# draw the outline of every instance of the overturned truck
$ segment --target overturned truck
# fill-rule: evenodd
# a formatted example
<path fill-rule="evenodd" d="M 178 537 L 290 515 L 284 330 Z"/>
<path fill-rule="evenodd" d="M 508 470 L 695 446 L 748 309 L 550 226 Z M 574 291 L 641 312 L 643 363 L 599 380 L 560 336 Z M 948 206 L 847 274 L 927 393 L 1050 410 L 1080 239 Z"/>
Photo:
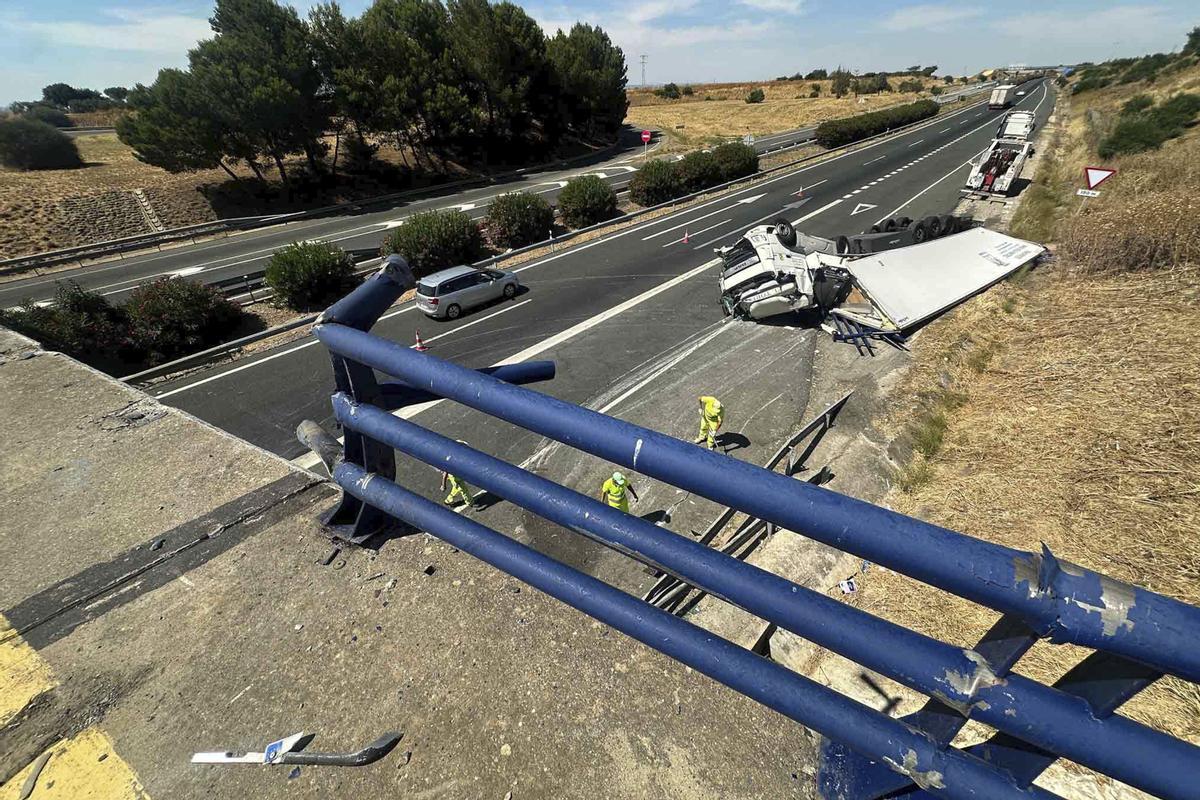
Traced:
<path fill-rule="evenodd" d="M 970 220 L 953 217 L 931 217 L 921 221 L 887 220 L 876 233 L 832 239 L 797 232 L 787 220 L 754 227 L 733 245 L 715 250 L 724 264 L 719 280 L 724 314 L 751 321 L 799 312 L 836 316 L 852 322 L 857 330 L 898 332 L 914 327 L 1028 264 L 1044 252 L 1043 246 L 972 225 Z M 855 289 L 865 302 L 845 303 Z"/>

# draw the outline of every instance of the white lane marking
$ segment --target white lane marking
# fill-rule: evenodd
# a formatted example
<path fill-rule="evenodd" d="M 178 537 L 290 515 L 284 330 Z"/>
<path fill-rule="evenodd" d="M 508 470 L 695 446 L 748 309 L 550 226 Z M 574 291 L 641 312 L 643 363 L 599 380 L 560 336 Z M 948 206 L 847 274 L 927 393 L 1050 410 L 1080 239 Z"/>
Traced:
<path fill-rule="evenodd" d="M 877 207 L 878 206 L 874 204 L 860 203 L 851 211 L 850 216 L 853 216 Z"/>
<path fill-rule="evenodd" d="M 153 395 L 156 399 L 162 399 L 258 365 L 312 346 L 319 343 L 313 338 L 303 343 L 254 361 L 202 379 L 194 383 L 185 385 L 161 394 Z M 424 341 L 432 342 L 487 320 L 532 301 L 531 297 L 516 304 L 507 306 L 491 314 L 475 319 L 452 330 L 437 335 Z M 381 316 L 379 322 L 413 310 L 417 310 L 416 306 L 410 302 L 400 308 Z"/>
<path fill-rule="evenodd" d="M 864 162 L 863 166 L 868 166 L 887 157 L 886 155 L 882 155 L 865 163 Z"/>
<path fill-rule="evenodd" d="M 844 198 L 833 201 L 820 208 L 813 211 L 795 220 L 793 224 L 798 224 L 807 220 L 841 203 Z"/>
<path fill-rule="evenodd" d="M 727 322 L 719 325 L 714 331 L 699 339 L 666 362 L 651 372 L 644 378 L 614 399 L 597 410 L 598 413 L 607 414 L 625 400 L 674 367 L 725 331 L 736 327 Z"/>
<path fill-rule="evenodd" d="M 910 198 L 902 203 L 895 209 L 891 212 L 878 220 L 877 224 L 895 215 L 906 206 L 920 197 L 940 183 L 960 170 L 965 166 L 969 166 L 972 161 L 968 160 L 957 166 Z"/>
<path fill-rule="evenodd" d="M 688 239 L 690 240 L 690 237 L 698 235 L 721 226 L 732 221 L 732 218 L 727 218 L 715 224 L 692 233 L 685 230 Z M 670 246 L 684 242 L 684 237 L 679 238 L 661 246 L 663 248 L 670 247 Z"/>
<path fill-rule="evenodd" d="M 748 198 L 744 198 L 725 208 L 718 209 L 707 214 L 693 218 L 683 223 L 671 227 L 650 235 L 641 238 L 643 242 L 657 237 L 686 226 L 690 224 L 701 220 L 733 209 L 735 205 L 752 203 L 766 196 L 766 192 Z"/>
<path fill-rule="evenodd" d="M 168 273 L 168 275 L 176 277 L 186 277 L 203 271 L 205 267 L 199 266 L 194 266 L 185 268 Z"/>
<path fill-rule="evenodd" d="M 944 133 L 950 131 L 951 129 L 950 127 L 946 127 L 948 128 L 941 130 L 943 131 L 939 131 L 939 133 Z"/>
<path fill-rule="evenodd" d="M 921 143 L 925 140 L 921 139 L 916 141 L 909 144 L 908 147 L 912 147 Z"/>
<path fill-rule="evenodd" d="M 660 284 L 613 307 L 498 362 L 494 366 L 503 366 L 524 362 L 605 322 L 702 273 L 721 263 L 720 259 L 714 258 L 682 274 Z M 391 411 L 393 415 L 403 419 L 410 419 L 420 413 L 441 403 L 443 398 Z M 292 463 L 310 470 L 321 462 L 313 452 L 294 459 Z"/>

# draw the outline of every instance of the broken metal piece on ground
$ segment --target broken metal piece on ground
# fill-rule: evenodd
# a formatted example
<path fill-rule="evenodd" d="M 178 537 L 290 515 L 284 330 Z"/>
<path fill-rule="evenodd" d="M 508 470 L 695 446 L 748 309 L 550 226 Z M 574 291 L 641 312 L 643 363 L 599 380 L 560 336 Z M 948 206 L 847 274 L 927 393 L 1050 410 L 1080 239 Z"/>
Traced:
<path fill-rule="evenodd" d="M 392 731 L 386 733 L 360 750 L 343 753 L 307 752 L 302 749 L 315 738 L 315 734 L 298 733 L 272 743 L 262 752 L 196 752 L 192 758 L 192 763 L 222 764 L 241 763 L 270 765 L 275 764 L 326 766 L 365 766 L 380 760 L 392 750 L 402 737 L 403 733 Z"/>

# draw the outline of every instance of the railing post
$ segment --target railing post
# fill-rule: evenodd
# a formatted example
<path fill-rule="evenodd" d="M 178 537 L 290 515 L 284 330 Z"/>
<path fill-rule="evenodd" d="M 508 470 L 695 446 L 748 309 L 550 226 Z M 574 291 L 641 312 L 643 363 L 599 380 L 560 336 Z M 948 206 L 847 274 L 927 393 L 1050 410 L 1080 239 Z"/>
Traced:
<path fill-rule="evenodd" d="M 385 310 L 407 290 L 415 285 L 411 270 L 404 259 L 396 254 L 387 258 L 380 270 L 366 280 L 351 293 L 326 310 L 317 320 L 317 325 L 335 322 L 367 333 Z M 389 515 L 344 491 L 340 503 L 322 520 L 338 537 L 354 544 L 360 544 L 394 524 Z M 336 388 L 363 404 L 384 405 L 383 393 L 372 369 L 353 359 L 331 353 L 331 358 Z M 393 449 L 355 431 L 345 430 L 343 460 L 389 480 L 396 478 L 395 454 Z"/>

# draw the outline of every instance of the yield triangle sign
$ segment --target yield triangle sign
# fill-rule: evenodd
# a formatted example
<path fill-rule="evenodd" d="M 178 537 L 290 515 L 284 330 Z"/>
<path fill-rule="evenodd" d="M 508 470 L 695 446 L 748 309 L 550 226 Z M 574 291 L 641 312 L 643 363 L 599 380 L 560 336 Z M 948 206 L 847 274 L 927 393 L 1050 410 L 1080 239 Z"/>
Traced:
<path fill-rule="evenodd" d="M 1116 169 L 1112 169 L 1093 167 L 1085 167 L 1085 179 L 1088 189 L 1094 189 L 1114 174 L 1116 173 Z"/>
<path fill-rule="evenodd" d="M 852 212 L 851 211 L 851 216 L 856 215 L 863 212 L 877 207 L 876 205 L 863 203 L 859 202 L 856 206 Z"/>

